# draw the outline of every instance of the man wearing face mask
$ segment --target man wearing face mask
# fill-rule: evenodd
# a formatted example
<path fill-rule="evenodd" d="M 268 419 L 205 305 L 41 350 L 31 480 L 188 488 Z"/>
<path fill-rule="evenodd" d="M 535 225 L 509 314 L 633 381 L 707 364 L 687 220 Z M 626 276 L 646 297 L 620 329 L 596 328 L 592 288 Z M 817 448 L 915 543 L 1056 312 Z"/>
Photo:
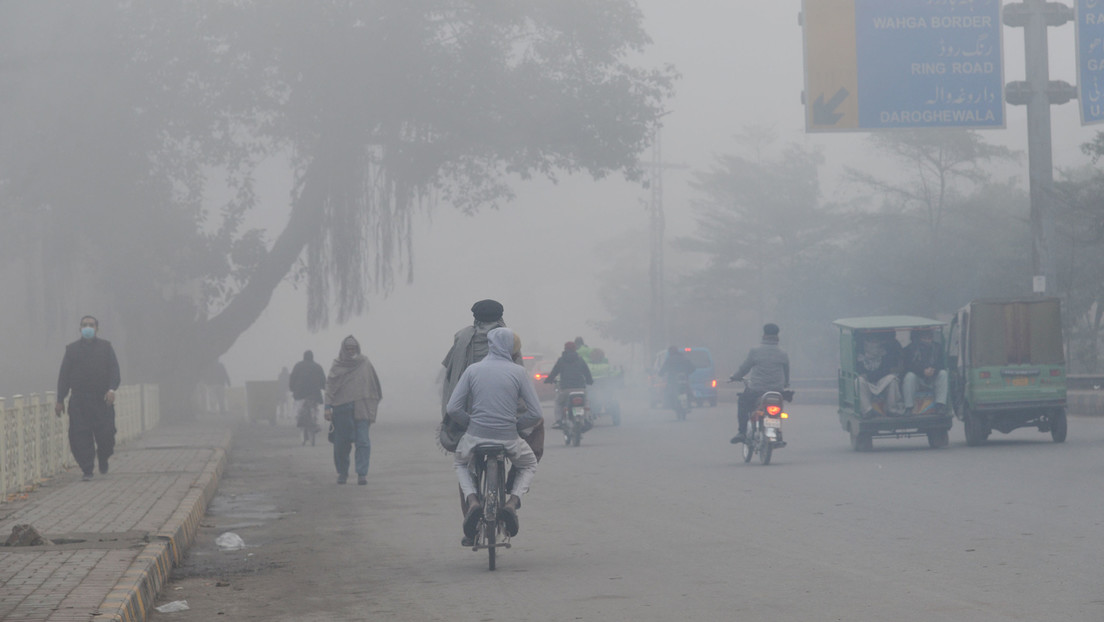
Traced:
<path fill-rule="evenodd" d="M 97 456 L 101 475 L 108 473 L 108 459 L 113 453 L 115 441 L 115 392 L 120 384 L 120 370 L 116 355 L 110 343 L 98 337 L 98 321 L 93 316 L 84 316 L 80 322 L 81 338 L 67 346 L 59 373 L 55 413 L 59 418 L 66 410 L 65 399 L 69 394 L 69 439 L 71 451 L 83 474 L 83 481 L 90 481 L 93 476 L 93 469 Z"/>

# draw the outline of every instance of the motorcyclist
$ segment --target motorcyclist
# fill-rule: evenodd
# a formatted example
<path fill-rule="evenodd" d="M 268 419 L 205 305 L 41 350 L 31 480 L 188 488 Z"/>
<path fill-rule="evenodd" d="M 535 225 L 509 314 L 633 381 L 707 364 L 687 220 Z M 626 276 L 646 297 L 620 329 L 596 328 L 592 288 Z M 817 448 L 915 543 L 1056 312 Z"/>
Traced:
<path fill-rule="evenodd" d="M 665 400 L 668 407 L 676 410 L 680 385 L 680 375 L 689 376 L 696 368 L 686 355 L 682 349 L 672 345 L 668 348 L 668 352 L 663 364 L 657 374 L 665 379 Z"/>
<path fill-rule="evenodd" d="M 555 429 L 562 429 L 564 417 L 564 411 L 567 405 L 568 396 L 571 390 L 586 390 L 586 386 L 593 384 L 593 377 L 587 364 L 577 353 L 576 342 L 570 341 L 565 343 L 563 352 L 544 381 L 546 383 L 554 383 L 558 375 L 560 379 L 555 402 L 556 422 L 551 426 Z"/>
<path fill-rule="evenodd" d="M 769 323 L 764 325 L 761 344 L 751 349 L 744 361 L 729 381 L 741 381 L 747 376 L 747 388 L 738 396 L 738 434 L 729 441 L 734 444 L 744 442 L 750 413 L 757 407 L 759 399 L 768 391 L 780 391 L 789 387 L 790 375 L 788 355 L 779 347 L 779 328 L 777 324 Z"/>

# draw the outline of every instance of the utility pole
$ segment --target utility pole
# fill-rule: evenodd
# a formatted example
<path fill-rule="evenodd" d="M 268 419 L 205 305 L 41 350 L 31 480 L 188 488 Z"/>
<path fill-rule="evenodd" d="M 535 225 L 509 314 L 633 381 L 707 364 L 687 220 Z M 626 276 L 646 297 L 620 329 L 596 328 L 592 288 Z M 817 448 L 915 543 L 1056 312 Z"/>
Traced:
<path fill-rule="evenodd" d="M 1026 80 L 1007 83 L 1005 90 L 1006 100 L 1010 105 L 1027 105 L 1030 209 L 1030 217 L 1033 246 L 1034 291 L 1040 295 L 1055 291 L 1055 268 L 1051 247 L 1054 236 L 1054 201 L 1052 145 L 1050 105 L 1066 103 L 1077 96 L 1076 88 L 1063 81 L 1049 81 L 1048 27 L 1061 25 L 1075 18 L 1073 9 L 1064 4 L 1042 0 L 1026 0 L 1003 7 L 1003 21 L 1008 27 L 1024 27 Z"/>
<path fill-rule="evenodd" d="M 650 357 L 660 350 L 667 347 L 669 338 L 666 314 L 664 257 L 665 243 L 665 218 L 663 200 L 663 169 L 686 169 L 687 165 L 667 163 L 663 162 L 661 128 L 658 124 L 653 128 L 651 160 L 648 164 L 648 180 L 650 192 L 648 207 L 650 230 L 650 260 L 649 264 L 650 296 L 648 337 L 646 357 Z"/>
<path fill-rule="evenodd" d="M 667 340 L 664 283 L 664 254 L 665 220 L 663 204 L 663 190 L 661 130 L 658 124 L 653 128 L 653 138 L 652 157 L 649 169 L 650 198 L 648 207 L 650 230 L 650 257 L 649 268 L 650 292 L 648 350 L 646 356 L 651 357 L 660 349 L 666 347 Z"/>

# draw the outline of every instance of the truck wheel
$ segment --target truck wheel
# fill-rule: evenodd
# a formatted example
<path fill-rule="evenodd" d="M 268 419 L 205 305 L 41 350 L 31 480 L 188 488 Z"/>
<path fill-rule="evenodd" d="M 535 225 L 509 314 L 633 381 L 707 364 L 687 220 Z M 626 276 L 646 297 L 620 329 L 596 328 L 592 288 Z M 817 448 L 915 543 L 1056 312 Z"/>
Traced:
<path fill-rule="evenodd" d="M 1066 440 L 1067 434 L 1067 417 L 1064 409 L 1058 409 L 1050 417 L 1050 424 L 1052 440 L 1057 443 L 1062 443 Z"/>

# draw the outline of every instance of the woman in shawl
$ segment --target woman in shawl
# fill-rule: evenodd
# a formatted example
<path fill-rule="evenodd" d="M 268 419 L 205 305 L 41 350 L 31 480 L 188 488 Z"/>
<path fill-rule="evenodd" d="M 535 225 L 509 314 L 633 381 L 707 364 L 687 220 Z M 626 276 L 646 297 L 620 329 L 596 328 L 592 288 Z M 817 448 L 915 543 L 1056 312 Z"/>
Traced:
<path fill-rule="evenodd" d="M 359 342 L 351 335 L 343 340 L 339 355 L 333 362 L 326 380 L 325 399 L 325 419 L 333 423 L 334 462 L 338 475 L 337 484 L 345 484 L 349 474 L 351 448 L 355 444 L 355 465 L 359 485 L 365 485 L 369 464 L 370 450 L 369 427 L 376 419 L 378 404 L 382 397 L 382 393 L 377 375 L 370 361 L 361 352 Z"/>

